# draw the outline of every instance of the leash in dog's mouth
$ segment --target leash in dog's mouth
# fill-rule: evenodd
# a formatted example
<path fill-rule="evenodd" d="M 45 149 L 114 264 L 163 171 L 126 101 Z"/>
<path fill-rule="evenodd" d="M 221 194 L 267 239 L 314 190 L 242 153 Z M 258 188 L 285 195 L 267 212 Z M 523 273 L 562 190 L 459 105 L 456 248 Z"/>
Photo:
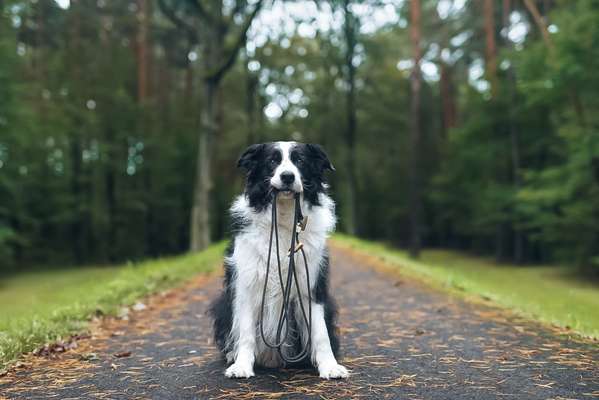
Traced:
<path fill-rule="evenodd" d="M 288 267 L 287 276 L 283 279 L 279 249 L 279 242 L 277 212 L 277 191 L 274 191 L 272 203 L 272 215 L 266 272 L 262 296 L 260 315 L 260 331 L 262 339 L 269 348 L 276 349 L 283 360 L 288 363 L 296 363 L 304 360 L 308 354 L 311 344 L 312 297 L 307 259 L 301 242 L 299 238 L 300 233 L 306 229 L 307 219 L 302 213 L 299 193 L 295 193 L 294 198 L 295 202 L 294 211 L 293 229 L 288 254 Z M 267 289 L 269 278 L 273 245 L 274 238 L 279 280 L 283 302 L 277 324 L 277 329 L 274 343 L 268 340 L 264 331 L 264 314 Z M 294 283 L 296 290 L 301 316 L 307 328 L 307 338 L 304 345 L 300 344 L 300 350 L 298 354 L 290 357 L 285 354 L 284 347 L 290 347 L 294 345 L 288 341 L 293 333 L 290 326 L 291 320 L 294 316 L 290 315 L 292 298 L 291 294 Z M 295 256 L 299 251 L 302 256 L 305 271 L 308 306 L 307 314 L 296 268 Z"/>

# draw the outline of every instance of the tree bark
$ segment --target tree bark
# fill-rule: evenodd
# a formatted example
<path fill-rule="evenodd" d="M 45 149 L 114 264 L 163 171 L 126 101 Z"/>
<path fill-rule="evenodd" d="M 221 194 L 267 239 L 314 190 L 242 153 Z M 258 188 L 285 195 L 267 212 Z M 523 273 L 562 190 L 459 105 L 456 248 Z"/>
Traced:
<path fill-rule="evenodd" d="M 503 26 L 504 28 L 508 28 L 510 24 L 510 20 L 509 19 L 511 12 L 511 0 L 503 0 L 502 5 L 502 12 Z"/>
<path fill-rule="evenodd" d="M 204 249 L 210 244 L 210 196 L 213 186 L 211 170 L 214 137 L 217 130 L 217 109 L 217 92 L 219 88 L 217 83 L 210 80 L 204 81 L 203 96 L 203 101 L 201 113 L 201 131 L 199 135 L 198 148 L 198 155 L 196 171 L 196 180 L 192 210 L 190 241 L 190 251 L 198 251 Z"/>
<path fill-rule="evenodd" d="M 246 76 L 246 106 L 247 128 L 247 139 L 248 145 L 250 145 L 258 142 L 256 114 L 256 97 L 259 81 L 257 76 L 250 70 L 246 64 L 245 68 Z"/>
<path fill-rule="evenodd" d="M 210 244 L 211 233 L 210 214 L 210 199 L 213 186 L 211 168 L 215 140 L 222 121 L 222 99 L 220 91 L 221 81 L 234 64 L 240 49 L 246 43 L 248 30 L 263 4 L 264 0 L 259 0 L 252 6 L 246 1 L 236 1 L 230 15 L 223 15 L 223 0 L 213 0 L 208 8 L 201 0 L 190 2 L 193 8 L 191 15 L 186 8 L 186 16 L 182 17 L 175 6 L 181 2 L 169 5 L 165 0 L 159 0 L 158 4 L 163 13 L 194 42 L 198 39 L 202 47 L 203 72 L 202 85 L 202 107 L 200 113 L 200 129 L 198 135 L 198 151 L 189 229 L 190 251 L 200 251 Z M 239 16 L 243 19 L 235 33 L 229 33 Z M 197 26 L 189 23 L 189 16 L 196 18 Z"/>
<path fill-rule="evenodd" d="M 412 0 L 410 3 L 410 13 L 411 25 L 410 34 L 411 38 L 414 64 L 410 79 L 411 83 L 410 140 L 409 208 L 410 220 L 410 244 L 409 249 L 411 257 L 418 258 L 421 246 L 420 221 L 421 195 L 420 190 L 419 158 L 421 134 L 421 90 L 422 80 L 420 66 L 422 56 L 421 43 L 421 7 L 420 0 Z"/>
<path fill-rule="evenodd" d="M 495 17 L 494 8 L 495 4 L 494 0 L 484 0 L 483 8 L 485 39 L 485 59 L 486 77 L 491 86 L 491 98 L 496 100 L 497 94 L 497 46 L 495 36 Z M 506 243 L 510 224 L 506 221 L 502 221 L 497 224 L 495 236 L 495 257 L 497 261 L 503 261 L 505 257 Z M 499 176 L 498 179 L 502 181 L 502 177 L 505 171 L 498 171 Z M 491 130 L 497 131 L 497 125 L 494 120 Z"/>
<path fill-rule="evenodd" d="M 457 125 L 457 111 L 455 97 L 456 96 L 455 87 L 453 80 L 453 70 L 451 66 L 444 62 L 441 63 L 440 80 L 440 93 L 442 105 L 442 125 L 445 138 L 448 136 L 449 131 Z"/>
<path fill-rule="evenodd" d="M 194 72 L 193 68 L 194 68 L 193 64 L 190 60 L 186 66 L 185 73 L 185 89 L 184 94 L 186 102 L 185 106 L 190 112 L 193 108 L 194 90 Z"/>
<path fill-rule="evenodd" d="M 105 152 L 106 156 L 106 163 L 104 175 L 105 191 L 105 198 L 107 209 L 108 232 L 107 233 L 107 261 L 112 262 L 116 262 L 116 255 L 115 251 L 117 227 L 117 222 L 116 218 L 117 210 L 117 201 L 116 194 L 117 190 L 115 165 L 117 158 L 114 148 L 115 144 L 115 134 L 109 121 L 105 133 L 105 144 L 107 148 Z"/>
<path fill-rule="evenodd" d="M 196 174 L 192 208 L 190 220 L 190 251 L 198 251 L 207 247 L 211 241 L 211 193 L 213 188 L 212 171 L 212 158 L 215 150 L 214 146 L 217 134 L 221 127 L 222 106 L 221 83 L 225 75 L 233 66 L 240 49 L 246 42 L 248 29 L 263 5 L 263 1 L 259 0 L 251 11 L 247 14 L 234 40 L 225 47 L 226 36 L 232 22 L 227 23 L 223 15 L 223 0 L 216 0 L 209 14 L 200 0 L 195 2 L 202 21 L 201 33 L 203 48 L 204 71 L 202 97 L 202 107 L 200 115 L 200 128 L 198 144 L 198 156 L 196 164 Z"/>
<path fill-rule="evenodd" d="M 346 162 L 346 167 L 348 176 L 347 185 L 347 194 L 345 206 L 345 227 L 348 233 L 352 235 L 357 235 L 358 229 L 356 208 L 357 188 L 356 155 L 356 136 L 357 126 L 356 107 L 355 84 L 356 67 L 353 63 L 355 53 L 356 39 L 356 21 L 354 16 L 349 8 L 350 4 L 350 0 L 344 0 L 344 25 L 346 48 L 345 62 L 347 83 L 346 106 L 346 112 L 347 122 L 345 138 L 347 155 Z"/>
<path fill-rule="evenodd" d="M 70 139 L 71 163 L 72 163 L 70 184 L 71 188 L 71 193 L 74 205 L 74 219 L 70 227 L 73 256 L 75 263 L 79 264 L 84 261 L 84 230 L 82 206 L 84 202 L 82 195 L 83 190 L 82 183 L 83 176 L 82 155 L 82 129 L 81 119 L 78 113 L 74 113 L 71 117 L 73 121 L 74 128 L 70 134 Z M 68 62 L 73 82 L 75 82 L 77 90 L 74 94 L 78 101 L 82 102 L 80 94 L 78 92 L 82 85 L 80 64 L 76 56 L 81 53 L 80 32 L 81 25 L 80 10 L 80 6 L 76 0 L 72 0 L 69 11 L 70 25 L 70 31 L 68 47 Z"/>
<path fill-rule="evenodd" d="M 146 253 L 156 257 L 154 247 L 154 212 L 152 192 L 153 184 L 151 169 L 153 165 L 150 161 L 153 148 L 152 131 L 148 117 L 148 106 L 154 107 L 154 103 L 148 104 L 152 100 L 151 80 L 150 82 L 152 57 L 151 50 L 151 44 L 148 31 L 151 20 L 151 3 L 147 0 L 137 0 L 138 9 L 137 16 L 136 58 L 137 60 L 137 94 L 139 118 L 138 119 L 138 135 L 143 138 L 145 145 L 144 156 L 147 162 L 143 166 L 141 173 L 143 178 L 143 196 L 146 209 L 144 218 L 145 230 L 144 228 Z"/>
<path fill-rule="evenodd" d="M 148 47 L 147 38 L 149 17 L 147 0 L 138 0 L 137 3 L 138 8 L 137 17 L 138 26 L 136 42 L 137 42 L 137 73 L 138 77 L 137 81 L 138 85 L 138 92 L 137 94 L 139 103 L 143 105 L 144 102 L 147 96 L 148 88 L 148 72 L 147 59 Z"/>
<path fill-rule="evenodd" d="M 508 120 L 508 126 L 510 138 L 512 177 L 512 181 L 515 191 L 519 190 L 521 186 L 520 173 L 520 162 L 519 131 L 515 118 L 514 111 L 512 104 L 516 104 L 516 74 L 512 66 L 507 72 L 510 95 L 509 115 Z M 524 236 L 521 230 L 514 224 L 512 225 L 513 235 L 513 258 L 515 263 L 519 264 L 523 262 L 524 252 Z"/>
<path fill-rule="evenodd" d="M 218 107 L 220 84 L 222 75 L 216 77 L 214 72 L 219 66 L 222 59 L 224 40 L 222 32 L 219 28 L 210 25 L 205 27 L 203 34 L 207 39 L 204 45 L 204 61 L 203 66 L 205 74 L 202 80 L 202 107 L 200 113 L 200 128 L 198 140 L 198 155 L 196 165 L 196 181 L 194 187 L 194 195 L 192 209 L 190 232 L 190 252 L 204 250 L 211 242 L 211 221 L 210 217 L 211 205 L 211 195 L 214 184 L 212 178 L 212 158 L 214 151 L 214 145 L 215 137 L 219 129 Z"/>
<path fill-rule="evenodd" d="M 535 23 L 536 24 L 544 42 L 551 52 L 554 52 L 554 46 L 547 28 L 547 24 L 533 0 L 523 0 L 526 7 L 531 14 Z"/>
<path fill-rule="evenodd" d="M 485 50 L 487 79 L 490 81 L 492 95 L 495 96 L 497 89 L 497 52 L 495 36 L 494 0 L 484 0 L 483 10 L 484 18 L 485 40 L 486 45 Z"/>
<path fill-rule="evenodd" d="M 516 101 L 517 92 L 516 87 L 516 74 L 514 66 L 510 66 L 507 71 L 510 101 L 508 105 L 509 111 L 508 122 L 508 126 L 510 138 L 512 177 L 512 182 L 515 190 L 519 190 L 521 185 L 520 178 L 520 164 L 519 131 L 515 119 L 513 104 L 517 104 Z M 516 263 L 522 263 L 524 254 L 524 235 L 516 226 L 512 226 L 513 234 L 513 258 Z M 506 28 L 509 26 L 509 15 L 511 12 L 511 0 L 503 0 L 503 27 Z M 505 42 L 510 43 L 507 39 Z"/>

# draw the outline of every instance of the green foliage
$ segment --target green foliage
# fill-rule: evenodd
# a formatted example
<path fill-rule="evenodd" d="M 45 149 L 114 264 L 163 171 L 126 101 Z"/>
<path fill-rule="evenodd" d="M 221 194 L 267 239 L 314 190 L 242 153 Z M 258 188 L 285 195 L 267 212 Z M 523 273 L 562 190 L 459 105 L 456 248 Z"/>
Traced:
<path fill-rule="evenodd" d="M 409 239 L 408 161 L 416 150 L 423 199 L 423 245 L 453 247 L 494 255 L 501 260 L 521 262 L 563 262 L 596 271 L 599 245 L 597 189 L 599 172 L 598 131 L 599 11 L 595 0 L 568 1 L 546 2 L 541 10 L 552 31 L 548 45 L 522 2 L 512 2 L 513 12 L 529 29 L 516 43 L 506 37 L 501 2 L 496 2 L 495 23 L 499 66 L 494 90 L 486 87 L 484 21 L 475 1 L 441 14 L 438 1 L 423 1 L 424 80 L 422 90 L 422 143 L 418 151 L 409 142 L 411 53 L 407 2 L 398 7 L 367 1 L 353 11 L 357 30 L 355 52 L 357 220 L 360 235 L 405 245 Z M 1 270 L 25 269 L 36 264 L 71 264 L 102 263 L 179 253 L 188 249 L 190 212 L 196 166 L 206 47 L 187 30 L 162 14 L 156 2 L 148 20 L 146 65 L 139 56 L 141 23 L 137 1 L 105 2 L 74 2 L 65 10 L 53 1 L 7 1 L 0 31 L 0 238 Z M 218 102 L 219 127 L 215 142 L 212 214 L 212 237 L 221 239 L 227 232 L 226 208 L 242 186 L 242 175 L 234 168 L 237 156 L 249 142 L 290 139 L 323 143 L 338 170 L 331 177 L 332 193 L 338 205 L 339 227 L 344 231 L 348 179 L 346 51 L 339 2 L 333 2 L 332 27 L 307 34 L 303 28 L 321 26 L 291 14 L 286 29 L 256 24 L 248 45 L 225 78 Z M 187 23 L 194 23 L 182 2 L 168 2 Z M 398 14 L 386 24 L 378 24 L 382 14 Z M 146 74 L 146 96 L 140 97 L 144 66 Z M 446 125 L 452 109 L 456 110 L 451 127 Z"/>
<path fill-rule="evenodd" d="M 442 209 L 441 220 L 459 235 L 473 241 L 477 250 L 502 252 L 497 243 L 514 240 L 516 232 L 524 236 L 525 259 L 555 260 L 596 269 L 598 242 L 598 147 L 597 115 L 592 110 L 597 108 L 597 54 L 599 12 L 595 1 L 562 2 L 548 18 L 558 31 L 550 35 L 551 43 L 547 44 L 539 39 L 526 41 L 522 49 L 504 51 L 504 59 L 514 65 L 501 73 L 499 90 L 494 98 L 477 95 L 467 97 L 468 114 L 463 124 L 453 132 L 447 144 L 442 169 L 435 179 L 435 189 L 431 194 L 431 200 Z M 510 131 L 515 129 L 519 168 L 515 170 L 513 164 L 514 143 Z M 504 244 L 503 253 L 515 252 L 515 245 Z"/>
<path fill-rule="evenodd" d="M 587 267 L 599 268 L 599 238 L 597 228 L 599 224 L 599 138 L 598 117 L 592 110 L 597 108 L 596 89 L 599 83 L 594 71 L 598 66 L 597 62 L 599 37 L 597 3 L 593 1 L 581 1 L 564 5 L 564 9 L 555 14 L 555 22 L 561 29 L 554 36 L 555 49 L 532 61 L 525 60 L 523 69 L 529 87 L 536 87 L 531 97 L 536 98 L 547 97 L 545 106 L 552 109 L 552 121 L 555 144 L 547 149 L 551 159 L 539 168 L 529 168 L 525 174 L 526 185 L 518 193 L 519 209 L 526 218 L 527 224 L 535 233 L 534 239 L 548 248 L 555 257 Z M 542 74 L 538 75 L 539 65 L 549 66 Z M 539 78 L 548 83 L 543 86 L 538 84 Z"/>

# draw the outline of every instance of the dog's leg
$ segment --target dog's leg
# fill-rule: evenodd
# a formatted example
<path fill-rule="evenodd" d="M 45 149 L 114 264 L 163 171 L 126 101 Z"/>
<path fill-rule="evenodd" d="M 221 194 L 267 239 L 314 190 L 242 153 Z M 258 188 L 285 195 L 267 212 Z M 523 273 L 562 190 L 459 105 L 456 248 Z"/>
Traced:
<path fill-rule="evenodd" d="M 254 376 L 253 366 L 255 361 L 256 341 L 256 315 L 255 310 L 252 305 L 254 304 L 249 298 L 249 289 L 241 284 L 239 279 L 237 279 L 236 295 L 234 300 L 233 327 L 233 336 L 235 340 L 235 354 L 234 363 L 225 371 L 225 375 L 230 378 L 249 378 Z"/>
<path fill-rule="evenodd" d="M 337 362 L 333 353 L 331 346 L 329 335 L 325 321 L 323 304 L 313 303 L 312 304 L 312 332 L 311 336 L 312 344 L 312 361 L 318 369 L 320 377 L 325 379 L 346 378 L 349 376 L 348 370 Z"/>

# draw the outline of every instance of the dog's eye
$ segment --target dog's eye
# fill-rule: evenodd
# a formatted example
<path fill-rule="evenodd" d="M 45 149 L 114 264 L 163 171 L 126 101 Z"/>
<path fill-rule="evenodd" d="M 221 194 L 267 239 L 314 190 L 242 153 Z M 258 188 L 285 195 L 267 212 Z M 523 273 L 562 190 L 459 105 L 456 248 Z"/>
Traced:
<path fill-rule="evenodd" d="M 270 159 L 269 163 L 271 167 L 275 167 L 277 164 L 277 160 L 273 158 L 271 159 Z"/>
<path fill-rule="evenodd" d="M 296 161 L 296 165 L 299 167 L 302 167 L 304 164 L 304 160 L 300 158 L 299 157 Z"/>

